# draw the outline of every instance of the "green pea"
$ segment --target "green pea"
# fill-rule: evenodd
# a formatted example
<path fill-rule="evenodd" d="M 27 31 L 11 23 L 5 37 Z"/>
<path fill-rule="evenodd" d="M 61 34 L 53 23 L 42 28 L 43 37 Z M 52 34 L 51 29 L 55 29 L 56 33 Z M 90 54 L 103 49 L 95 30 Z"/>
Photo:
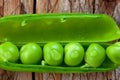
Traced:
<path fill-rule="evenodd" d="M 81 44 L 77 43 L 70 43 L 66 45 L 65 48 L 65 55 L 64 60 L 65 64 L 67 64 L 69 66 L 75 66 L 79 65 L 82 61 L 84 56 L 84 49 Z"/>
<path fill-rule="evenodd" d="M 107 47 L 106 52 L 106 53 L 108 57 L 113 63 L 118 64 L 120 65 L 120 42 L 118 42 L 114 44 Z"/>
<path fill-rule="evenodd" d="M 45 62 L 49 65 L 53 65 L 56 66 L 61 64 L 63 60 L 63 49 L 62 45 L 56 42 L 49 42 L 51 43 L 47 43 L 44 47 L 43 52 L 44 50 L 44 58 Z"/>
<path fill-rule="evenodd" d="M 0 45 L 0 61 L 6 61 L 13 62 L 17 62 L 17 61 L 19 58 L 19 52 L 17 46 L 10 42 L 6 42 Z"/>
<path fill-rule="evenodd" d="M 40 63 L 40 62 L 42 59 L 42 50 L 40 46 L 38 44 L 34 43 L 29 43 L 24 45 L 23 45 L 20 51 L 20 59 L 23 64 L 36 64 Z"/>
<path fill-rule="evenodd" d="M 84 67 L 98 67 L 102 64 L 105 59 L 105 49 L 100 45 L 96 43 L 92 43 L 92 45 L 91 43 L 87 50 L 85 55 L 85 59 L 86 65 L 85 63 Z"/>

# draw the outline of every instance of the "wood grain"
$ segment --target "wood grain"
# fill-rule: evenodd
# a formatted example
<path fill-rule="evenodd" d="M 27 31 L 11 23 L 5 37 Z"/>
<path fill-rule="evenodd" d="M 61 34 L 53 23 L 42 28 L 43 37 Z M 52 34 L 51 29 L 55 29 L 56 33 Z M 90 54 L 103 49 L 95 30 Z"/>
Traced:
<path fill-rule="evenodd" d="M 4 16 L 9 15 L 11 15 L 20 14 L 21 8 L 21 4 L 20 0 L 4 0 L 4 6 L 3 4 L 4 8 Z"/>
<path fill-rule="evenodd" d="M 114 76 L 116 80 L 120 80 L 120 67 L 117 69 L 116 68 L 115 74 L 117 75 Z"/>
<path fill-rule="evenodd" d="M 116 0 L 95 0 L 95 13 L 105 13 L 110 15 L 113 16 L 115 7 L 116 5 Z"/>
<path fill-rule="evenodd" d="M 35 73 L 35 80 L 43 80 L 43 74 L 41 73 Z"/>
<path fill-rule="evenodd" d="M 0 69 L 0 80 L 14 80 L 15 74 L 15 72 L 7 71 Z"/>
<path fill-rule="evenodd" d="M 3 15 L 3 11 L 4 13 L 3 9 L 4 11 L 3 0 L 0 0 L 0 17 L 4 16 Z"/>
<path fill-rule="evenodd" d="M 14 76 L 14 80 L 33 80 L 32 75 L 32 73 L 30 72 L 15 72 Z M 12 80 L 13 80 L 13 79 L 12 78 Z"/>
<path fill-rule="evenodd" d="M 36 0 L 36 13 L 52 13 L 55 12 L 53 13 L 58 12 L 58 1 L 60 0 Z"/>
<path fill-rule="evenodd" d="M 34 0 L 21 0 L 21 14 L 32 14 L 34 11 Z"/>
<path fill-rule="evenodd" d="M 55 73 L 35 73 L 35 80 L 61 80 L 61 74 Z"/>
<path fill-rule="evenodd" d="M 117 3 L 115 7 L 114 12 L 113 18 L 114 17 L 118 25 L 120 26 L 120 1 L 118 2 Z"/>

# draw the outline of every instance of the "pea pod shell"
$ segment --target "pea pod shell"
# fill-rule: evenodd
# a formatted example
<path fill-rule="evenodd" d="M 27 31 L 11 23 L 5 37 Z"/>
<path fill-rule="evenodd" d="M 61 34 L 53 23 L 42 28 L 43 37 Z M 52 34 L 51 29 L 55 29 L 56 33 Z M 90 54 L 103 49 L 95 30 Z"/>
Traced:
<path fill-rule="evenodd" d="M 0 19 L 0 42 L 3 42 L 10 41 L 17 45 L 22 45 L 29 42 L 33 42 L 41 44 L 41 45 L 46 43 L 49 42 L 54 42 L 54 41 L 62 43 L 73 42 L 106 42 L 118 39 L 120 38 L 120 31 L 117 25 L 113 19 L 109 16 L 104 14 L 28 14 L 26 15 L 20 15 L 4 17 Z"/>

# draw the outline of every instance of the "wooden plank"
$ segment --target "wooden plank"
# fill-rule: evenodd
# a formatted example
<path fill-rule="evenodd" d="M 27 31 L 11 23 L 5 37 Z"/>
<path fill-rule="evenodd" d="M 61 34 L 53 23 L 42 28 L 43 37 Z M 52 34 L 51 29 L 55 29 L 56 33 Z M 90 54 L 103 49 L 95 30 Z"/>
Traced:
<path fill-rule="evenodd" d="M 0 17 L 4 16 L 3 15 L 4 10 L 3 12 L 4 7 L 3 4 L 3 0 L 0 0 Z"/>
<path fill-rule="evenodd" d="M 89 13 L 93 13 L 93 8 L 94 0 L 80 0 L 80 12 Z"/>
<path fill-rule="evenodd" d="M 78 12 L 91 13 L 93 12 L 93 1 L 95 0 L 59 0 L 58 5 L 59 3 L 59 9 L 58 7 L 59 12 L 68 12 L 66 13 L 71 12 L 75 12 L 73 13 Z"/>
<path fill-rule="evenodd" d="M 67 74 L 62 74 L 61 79 L 62 80 L 73 80 L 73 74 L 71 73 Z"/>
<path fill-rule="evenodd" d="M 21 5 L 20 0 L 4 0 L 4 16 L 9 15 L 21 14 L 20 13 L 21 9 Z"/>
<path fill-rule="evenodd" d="M 88 80 L 87 73 L 81 73 L 80 76 L 80 80 Z"/>
<path fill-rule="evenodd" d="M 16 72 L 14 75 L 14 79 L 12 80 L 32 80 L 32 73 L 30 72 Z"/>
<path fill-rule="evenodd" d="M 56 12 L 61 13 L 65 12 L 63 13 L 68 12 L 81 12 L 92 13 L 93 11 L 93 5 L 92 5 L 94 0 L 86 0 L 88 1 L 82 0 L 36 0 L 36 13 L 55 13 Z"/>
<path fill-rule="evenodd" d="M 0 80 L 32 80 L 32 73 L 28 72 L 18 72 L 8 71 L 0 69 Z"/>
<path fill-rule="evenodd" d="M 115 7 L 116 5 L 116 0 L 95 0 L 95 13 L 105 13 L 110 15 L 113 16 Z"/>
<path fill-rule="evenodd" d="M 0 80 L 14 80 L 15 72 L 7 71 L 0 69 Z"/>
<path fill-rule="evenodd" d="M 36 13 L 52 13 L 55 12 L 53 13 L 58 12 L 58 1 L 60 0 L 36 0 Z"/>
<path fill-rule="evenodd" d="M 120 80 L 120 67 L 117 69 L 116 69 L 115 73 L 116 71 L 115 80 Z"/>
<path fill-rule="evenodd" d="M 75 73 L 74 75 L 73 73 L 73 80 L 80 80 L 80 74 L 79 73 Z"/>
<path fill-rule="evenodd" d="M 41 73 L 35 73 L 35 80 L 43 80 L 43 74 Z"/>
<path fill-rule="evenodd" d="M 114 15 L 113 16 L 115 19 L 118 25 L 120 26 L 120 1 L 117 1 L 116 7 L 115 7 L 114 11 Z"/>
<path fill-rule="evenodd" d="M 85 79 L 89 80 L 87 79 L 92 80 L 96 80 L 96 77 L 95 77 L 97 73 L 93 72 L 95 73 L 86 73 L 88 74 L 84 73 L 87 75 L 82 78 L 81 79 L 81 80 L 87 76 L 87 78 Z M 81 73 L 81 75 L 82 75 L 82 74 Z"/>
<path fill-rule="evenodd" d="M 21 10 L 21 14 L 32 14 L 34 11 L 33 12 L 34 8 L 34 0 L 21 0 L 21 8 L 22 6 Z"/>
<path fill-rule="evenodd" d="M 19 72 L 7 71 L 0 69 L 0 80 L 32 80 L 32 73 L 24 72 Z"/>
<path fill-rule="evenodd" d="M 35 73 L 35 80 L 61 80 L 61 74 L 55 73 L 42 73 L 44 74 L 40 73 Z"/>
<path fill-rule="evenodd" d="M 70 13 L 72 11 L 71 6 L 70 0 L 59 0 L 58 4 L 59 8 L 58 9 L 60 13 L 64 13 L 62 12 L 67 13 L 65 12 Z"/>

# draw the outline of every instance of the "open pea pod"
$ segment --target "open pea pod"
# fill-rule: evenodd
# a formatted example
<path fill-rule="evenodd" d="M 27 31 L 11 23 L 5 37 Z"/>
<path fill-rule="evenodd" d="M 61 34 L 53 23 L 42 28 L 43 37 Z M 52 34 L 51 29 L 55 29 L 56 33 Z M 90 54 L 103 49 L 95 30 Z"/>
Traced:
<path fill-rule="evenodd" d="M 4 17 L 0 19 L 0 42 L 4 42 L 9 41 L 13 43 L 18 46 L 22 46 L 22 45 L 30 42 L 34 42 L 39 44 L 41 46 L 49 42 L 59 42 L 63 45 L 69 42 L 79 42 L 84 45 L 89 45 L 89 43 L 97 42 L 98 43 L 104 43 L 105 47 L 107 42 L 109 42 L 120 38 L 120 31 L 114 20 L 111 17 L 104 14 L 28 14 L 26 15 L 22 15 L 10 16 Z M 40 72 L 58 72 L 62 73 L 77 72 L 99 72 L 113 70 L 118 67 L 108 60 L 106 60 L 103 64 L 103 65 L 98 68 L 88 68 L 74 67 L 60 66 L 34 65 L 28 65 L 15 63 L 7 62 L 0 62 L 0 68 L 7 70 L 16 71 L 21 71 Z"/>

